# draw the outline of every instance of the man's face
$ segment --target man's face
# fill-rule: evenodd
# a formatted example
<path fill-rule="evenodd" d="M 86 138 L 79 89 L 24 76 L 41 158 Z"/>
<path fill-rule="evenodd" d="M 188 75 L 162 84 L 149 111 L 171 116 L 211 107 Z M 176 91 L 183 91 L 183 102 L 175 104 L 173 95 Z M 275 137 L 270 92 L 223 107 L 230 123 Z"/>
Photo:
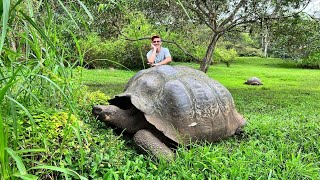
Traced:
<path fill-rule="evenodd" d="M 161 46 L 161 39 L 159 38 L 154 38 L 152 42 L 153 45 L 158 48 Z"/>

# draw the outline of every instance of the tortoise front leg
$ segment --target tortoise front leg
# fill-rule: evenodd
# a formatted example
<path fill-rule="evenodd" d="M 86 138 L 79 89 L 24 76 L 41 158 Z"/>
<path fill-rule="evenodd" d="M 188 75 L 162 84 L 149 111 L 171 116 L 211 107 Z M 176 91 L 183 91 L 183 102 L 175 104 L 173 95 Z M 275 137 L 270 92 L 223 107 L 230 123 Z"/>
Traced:
<path fill-rule="evenodd" d="M 161 141 L 152 133 L 149 131 L 145 129 L 141 129 L 143 130 L 139 130 L 133 137 L 136 144 L 145 151 L 150 153 L 156 157 L 159 158 L 164 158 L 168 160 L 173 160 L 174 158 L 174 154 L 172 150 Z"/>

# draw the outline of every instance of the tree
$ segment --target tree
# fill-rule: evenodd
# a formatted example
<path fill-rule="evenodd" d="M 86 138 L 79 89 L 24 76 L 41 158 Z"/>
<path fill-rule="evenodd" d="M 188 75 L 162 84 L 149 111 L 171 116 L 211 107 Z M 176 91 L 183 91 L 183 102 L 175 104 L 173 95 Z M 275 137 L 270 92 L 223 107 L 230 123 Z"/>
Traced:
<path fill-rule="evenodd" d="M 293 17 L 288 18 L 284 21 L 278 21 L 273 23 L 270 32 L 274 38 L 273 38 L 271 42 L 272 47 L 271 51 L 274 55 L 279 56 L 284 58 L 301 59 L 305 58 L 314 53 L 319 52 L 320 44 L 320 22 L 313 19 L 309 16 L 305 14 L 300 14 Z"/>
<path fill-rule="evenodd" d="M 226 32 L 230 31 L 236 27 L 244 26 L 251 23 L 261 22 L 265 22 L 267 20 L 272 20 L 279 19 L 291 16 L 297 13 L 302 11 L 310 1 L 300 0 L 290 0 L 284 1 L 276 0 L 278 1 L 270 0 L 222 0 L 217 1 L 213 0 L 185 0 L 181 1 L 178 1 L 184 9 L 190 10 L 188 16 L 192 22 L 197 22 L 202 23 L 206 25 L 211 29 L 211 33 L 210 42 L 207 48 L 205 57 L 203 58 L 200 69 L 202 71 L 207 72 L 212 60 L 213 55 L 218 41 Z"/>

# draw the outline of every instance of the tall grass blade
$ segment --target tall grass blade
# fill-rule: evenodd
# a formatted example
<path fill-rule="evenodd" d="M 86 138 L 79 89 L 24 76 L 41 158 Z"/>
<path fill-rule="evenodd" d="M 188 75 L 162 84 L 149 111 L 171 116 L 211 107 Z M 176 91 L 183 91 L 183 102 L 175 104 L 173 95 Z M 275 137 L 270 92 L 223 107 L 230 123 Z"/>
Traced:
<path fill-rule="evenodd" d="M 65 168 L 58 167 L 54 166 L 49 166 L 43 165 L 45 166 L 38 166 L 30 168 L 31 169 L 45 169 L 52 170 L 60 172 L 73 176 L 75 178 L 81 179 L 82 180 L 88 180 L 88 179 L 80 175 L 76 172 L 72 170 Z"/>
<path fill-rule="evenodd" d="M 10 109 L 10 113 L 7 114 L 10 114 L 11 118 L 12 120 L 13 118 L 13 131 L 14 137 L 13 146 L 14 150 L 16 150 L 18 145 L 18 139 L 17 141 L 18 136 L 18 132 L 21 132 L 19 131 L 18 130 L 18 121 L 16 107 L 12 101 L 10 101 L 9 104 Z M 9 96 L 12 96 L 10 92 L 9 91 Z"/>
<path fill-rule="evenodd" d="M 45 149 L 26 149 L 24 150 L 20 150 L 14 151 L 18 154 L 31 153 L 46 152 L 48 151 Z"/>
<path fill-rule="evenodd" d="M 85 11 L 91 20 L 93 20 L 93 16 L 84 4 L 79 0 L 77 0 L 78 2 Z"/>
<path fill-rule="evenodd" d="M 72 67 L 73 69 L 74 67 L 77 63 L 79 63 L 82 68 L 83 66 L 84 58 L 84 54 L 82 53 L 81 48 L 79 42 L 77 38 L 73 32 L 69 30 L 68 32 L 70 33 L 75 43 L 79 56 L 79 60 L 76 61 Z"/>
<path fill-rule="evenodd" d="M 2 19 L 3 8 L 2 4 L 0 7 L 0 16 Z M 1 0 L 0 3 L 3 4 L 3 0 Z"/>
<path fill-rule="evenodd" d="M 70 12 L 68 10 L 60 0 L 58 0 L 59 3 L 64 10 L 68 15 L 72 21 L 73 23 L 74 21 L 74 23 L 79 30 L 79 27 L 77 23 L 74 19 Z"/>
<path fill-rule="evenodd" d="M 89 23 L 85 16 L 83 16 L 83 12 L 76 9 L 78 8 L 73 4 L 71 4 L 71 6 L 74 11 L 77 15 L 77 17 L 76 15 L 77 19 L 81 25 L 83 29 L 84 27 L 85 31 L 86 32 L 90 32 L 90 28 L 88 26 Z"/>
<path fill-rule="evenodd" d="M 7 148 L 7 139 L 8 137 L 4 128 L 4 122 L 2 118 L 2 113 L 0 110 L 0 158 L 2 175 L 5 177 L 9 176 L 8 175 L 8 170 L 10 167 L 7 161 L 6 153 L 5 148 Z M 13 74 L 8 81 L 4 81 L 6 82 L 6 85 L 2 88 L 0 90 L 0 106 L 6 94 L 10 87 L 16 83 L 14 80 L 18 73 L 21 69 L 21 65 Z M 2 76 L 4 75 L 1 72 Z"/>
<path fill-rule="evenodd" d="M 186 8 L 185 8 L 180 0 L 177 0 L 177 2 L 182 8 L 190 21 L 191 21 L 191 19 L 188 12 L 187 12 Z"/>
<path fill-rule="evenodd" d="M 3 127 L 4 123 L 2 117 L 2 113 L 0 110 L 0 158 L 1 172 L 2 176 L 0 176 L 1 177 L 4 179 L 9 176 L 8 174 L 8 170 L 10 167 L 8 162 L 7 164 L 7 159 L 5 149 L 7 146 L 7 136 L 5 132 L 4 125 Z"/>
<path fill-rule="evenodd" d="M 39 178 L 37 176 L 29 174 L 22 175 L 20 174 L 14 174 L 13 176 L 20 178 L 24 180 L 36 180 Z"/>
<path fill-rule="evenodd" d="M 21 85 L 20 87 L 20 91 L 16 94 L 19 95 L 19 92 L 23 91 L 22 90 L 27 92 L 31 97 L 33 97 L 34 100 L 39 104 L 41 104 L 40 99 L 39 101 L 39 97 L 38 99 L 37 96 L 33 93 L 32 92 L 32 88 L 31 90 L 27 88 L 25 88 L 25 87 Z"/>
<path fill-rule="evenodd" d="M 18 5 L 22 2 L 23 2 L 23 0 L 19 0 L 11 7 L 10 12 L 10 16 L 13 11 L 14 13 L 13 9 L 14 11 Z"/>
<path fill-rule="evenodd" d="M 5 148 L 5 149 L 8 153 L 15 161 L 18 169 L 21 175 L 23 175 L 27 174 L 27 171 L 23 163 L 21 158 L 17 155 L 15 151 L 14 151 L 10 148 Z"/>
<path fill-rule="evenodd" d="M 19 66 L 18 68 L 13 74 L 10 78 L 8 82 L 4 81 L 8 84 L 9 84 L 13 82 L 17 75 L 20 71 L 22 68 L 22 66 Z M 2 76 L 4 76 L 1 71 L 0 69 L 0 71 Z M 5 95 L 1 96 L 0 97 L 4 98 L 2 97 Z M 1 98 L 0 99 L 1 101 Z"/>
<path fill-rule="evenodd" d="M 64 92 L 57 84 L 47 77 L 42 75 L 36 74 L 33 75 L 36 76 L 37 76 L 42 78 L 46 80 L 52 84 L 55 88 L 59 90 L 65 99 L 70 108 L 75 115 L 76 113 L 74 112 L 76 112 L 71 102 L 72 102 Z"/>
<path fill-rule="evenodd" d="M 81 159 L 80 163 L 81 169 L 83 172 L 83 167 L 85 159 L 84 161 L 84 154 L 83 145 L 81 137 L 79 130 L 80 128 L 78 124 L 78 128 L 77 128 L 73 126 L 71 126 L 75 133 L 77 137 L 80 148 L 80 156 L 81 158 L 80 161 Z"/>
<path fill-rule="evenodd" d="M 7 91 L 13 84 L 15 84 L 16 81 L 12 82 L 10 82 L 6 84 L 6 86 L 1 89 L 0 92 L 0 104 L 2 102 Z"/>
<path fill-rule="evenodd" d="M 27 1 L 27 5 L 30 16 L 32 19 L 34 17 L 34 13 L 32 3 L 31 1 Z"/>
<path fill-rule="evenodd" d="M 7 97 L 8 99 L 16 104 L 25 111 L 26 114 L 31 121 L 33 131 L 35 128 L 35 121 L 32 116 L 31 114 L 26 107 L 25 107 L 20 103 L 14 99 L 8 96 Z"/>
<path fill-rule="evenodd" d="M 6 37 L 6 34 L 8 26 L 7 26 L 9 18 L 10 1 L 11 0 L 3 0 L 2 3 L 3 8 L 2 11 L 3 11 L 2 14 L 2 33 L 0 43 L 0 54 L 1 54 L 3 46 L 4 46 L 4 42 Z M 1 58 L 0 60 L 0 66 L 4 66 L 4 64 Z"/>
<path fill-rule="evenodd" d="M 53 50 L 57 50 L 56 49 L 54 45 L 50 40 L 41 29 L 30 17 L 20 10 L 19 13 L 20 11 L 20 13 L 27 21 L 29 23 L 36 29 L 41 36 L 49 45 Z"/>

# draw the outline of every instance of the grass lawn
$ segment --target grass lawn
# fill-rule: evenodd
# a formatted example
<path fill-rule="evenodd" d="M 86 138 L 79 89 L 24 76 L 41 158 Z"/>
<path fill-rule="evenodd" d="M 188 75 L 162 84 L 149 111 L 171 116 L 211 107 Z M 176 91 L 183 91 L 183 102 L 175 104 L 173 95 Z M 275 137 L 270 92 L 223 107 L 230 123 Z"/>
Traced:
<path fill-rule="evenodd" d="M 245 129 L 245 134 L 239 137 L 232 137 L 216 143 L 205 143 L 192 145 L 187 151 L 185 147 L 178 147 L 176 162 L 169 163 L 153 160 L 147 155 L 142 155 L 133 147 L 130 140 L 119 138 L 110 139 L 110 141 L 119 141 L 124 142 L 122 146 L 118 148 L 116 153 L 129 154 L 121 159 L 121 163 L 109 163 L 107 168 L 101 159 L 101 169 L 105 168 L 105 177 L 112 177 L 122 179 L 148 179 L 152 178 L 159 179 L 259 179 L 320 179 L 320 77 L 320 70 L 304 69 L 297 68 L 292 62 L 276 59 L 248 58 L 239 58 L 229 68 L 222 64 L 211 66 L 207 74 L 212 78 L 222 83 L 232 94 L 238 111 L 243 114 L 248 123 Z M 110 96 L 121 93 L 128 79 L 136 73 L 135 71 L 113 70 L 84 70 L 83 75 L 84 84 L 88 85 L 91 90 L 100 90 Z M 257 75 L 265 84 L 261 86 L 250 86 L 243 84 L 246 79 Z M 184 63 L 174 63 L 173 65 L 184 65 L 199 68 L 198 64 Z M 108 128 L 105 132 L 117 137 L 113 131 Z M 97 129 L 101 134 L 105 130 Z"/>

